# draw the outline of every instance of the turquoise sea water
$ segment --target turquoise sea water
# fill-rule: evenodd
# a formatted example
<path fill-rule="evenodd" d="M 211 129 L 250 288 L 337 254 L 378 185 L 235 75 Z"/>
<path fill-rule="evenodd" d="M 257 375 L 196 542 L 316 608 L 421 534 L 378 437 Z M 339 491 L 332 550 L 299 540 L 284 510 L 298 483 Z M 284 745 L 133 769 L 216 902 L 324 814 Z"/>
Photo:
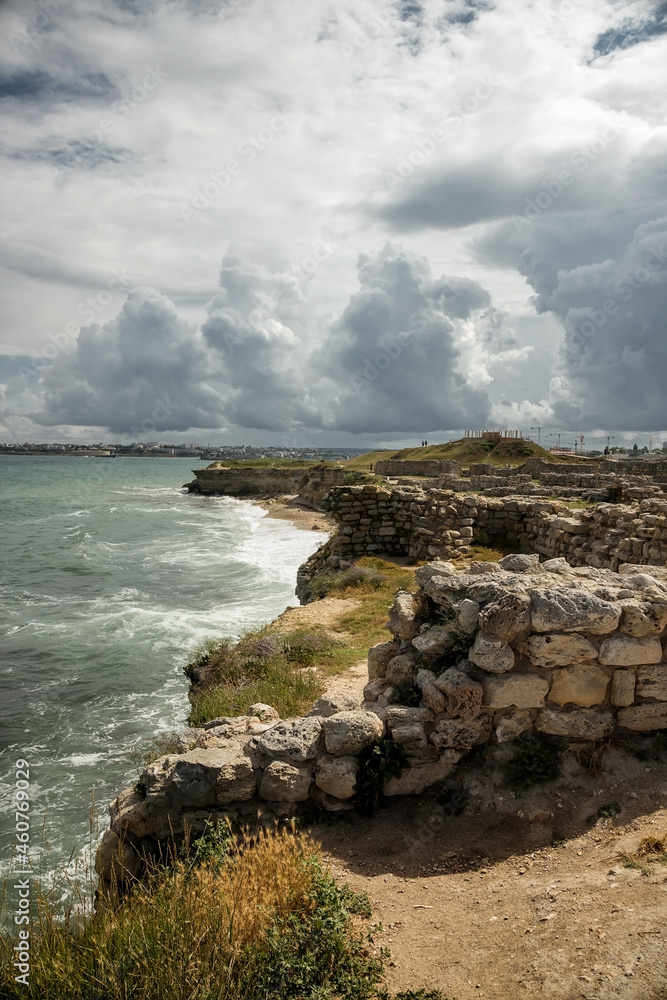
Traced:
<path fill-rule="evenodd" d="M 87 850 L 92 788 L 102 833 L 107 824 L 106 804 L 122 788 L 136 781 L 136 771 L 124 755 L 129 747 L 157 732 L 185 727 L 188 708 L 187 683 L 182 671 L 190 652 L 207 638 L 241 634 L 244 630 L 267 622 L 293 603 L 296 569 L 325 538 L 320 532 L 299 530 L 288 522 L 268 518 L 260 508 L 231 498 L 200 498 L 183 492 L 180 485 L 191 478 L 192 460 L 4 457 L 0 457 L 0 496 L 2 516 L 2 563 L 0 571 L 0 817 L 0 876 L 9 869 L 14 833 L 13 799 L 14 761 L 21 756 L 31 763 L 32 837 L 37 862 L 40 841 L 51 848 L 39 864 L 44 872 Z"/>

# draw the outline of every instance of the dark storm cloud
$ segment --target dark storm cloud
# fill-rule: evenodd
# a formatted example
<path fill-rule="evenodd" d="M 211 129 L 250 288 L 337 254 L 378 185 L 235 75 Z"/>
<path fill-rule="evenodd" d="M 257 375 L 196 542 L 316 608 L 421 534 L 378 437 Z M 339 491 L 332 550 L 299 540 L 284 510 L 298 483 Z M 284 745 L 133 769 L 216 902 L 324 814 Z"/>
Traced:
<path fill-rule="evenodd" d="M 224 400 L 209 383 L 210 357 L 196 329 L 180 317 L 172 303 L 153 289 L 142 288 L 131 291 L 119 315 L 104 326 L 94 325 L 82 328 L 73 351 L 59 355 L 43 375 L 44 403 L 42 410 L 31 416 L 36 423 L 49 426 L 64 424 L 106 427 L 111 433 L 145 437 L 159 431 L 220 427 Z"/>
<path fill-rule="evenodd" d="M 660 218 L 657 208 L 644 210 L 648 218 L 640 221 L 628 211 L 616 215 L 606 212 L 550 217 L 517 233 L 511 222 L 495 229 L 482 244 L 488 259 L 514 255 L 515 263 L 535 290 L 534 304 L 539 312 L 552 312 L 559 320 L 566 335 L 560 352 L 559 380 L 551 400 L 555 419 L 563 427 L 629 427 L 639 430 L 667 426 L 667 397 L 664 391 L 667 369 L 667 203 Z"/>
<path fill-rule="evenodd" d="M 136 154 L 126 148 L 93 142 L 84 138 L 67 140 L 57 137 L 50 137 L 43 140 L 38 146 L 5 152 L 4 155 L 9 159 L 25 162 L 49 164 L 57 171 L 73 169 L 93 170 L 109 164 L 117 164 L 137 160 Z"/>
<path fill-rule="evenodd" d="M 5 101 L 11 100 L 43 105 L 52 103 L 112 100 L 118 95 L 117 87 L 105 74 L 84 70 L 77 73 L 65 63 L 59 68 L 57 73 L 34 69 L 21 71 L 0 77 L 0 100 Z"/>
<path fill-rule="evenodd" d="M 388 434 L 444 430 L 486 421 L 490 406 L 486 394 L 470 384 L 461 369 L 453 324 L 474 315 L 481 317 L 482 329 L 496 330 L 492 353 L 508 349 L 499 332 L 503 324 L 490 306 L 490 295 L 468 278 L 442 276 L 433 279 L 427 259 L 388 244 L 381 252 L 358 257 L 359 291 L 353 294 L 339 318 L 322 331 L 320 343 L 315 345 L 301 285 L 292 272 L 280 273 L 241 258 L 234 250 L 226 253 L 220 274 L 220 289 L 207 305 L 207 318 L 199 333 L 181 318 L 172 303 L 152 289 L 133 289 L 117 318 L 102 326 L 83 327 L 72 352 L 62 352 L 43 373 L 44 407 L 33 419 L 44 426 L 60 424 L 107 427 L 112 433 L 155 436 L 158 431 L 221 427 L 225 424 L 266 431 L 319 430 Z"/>
<path fill-rule="evenodd" d="M 352 296 L 315 362 L 321 374 L 332 380 L 337 391 L 324 426 L 355 433 L 418 432 L 482 424 L 490 412 L 487 394 L 471 387 L 459 369 L 459 357 L 449 316 L 460 299 L 459 312 L 465 313 L 489 301 L 485 291 L 473 283 L 443 277 L 433 281 L 427 259 L 388 245 L 378 255 L 360 255 L 358 265 L 360 291 Z"/>
<path fill-rule="evenodd" d="M 629 49 L 643 42 L 650 41 L 667 33 L 667 2 L 660 2 L 647 16 L 626 20 L 618 27 L 609 29 L 597 37 L 594 46 L 595 57 L 606 56 L 617 50 Z"/>
<path fill-rule="evenodd" d="M 459 228 L 483 221 L 499 219 L 517 210 L 524 190 L 531 186 L 522 184 L 521 179 L 512 175 L 503 167 L 474 163 L 459 167 L 446 167 L 435 176 L 428 176 L 422 181 L 416 181 L 381 208 L 377 213 L 397 231 L 404 232 L 430 227 L 439 228 Z"/>

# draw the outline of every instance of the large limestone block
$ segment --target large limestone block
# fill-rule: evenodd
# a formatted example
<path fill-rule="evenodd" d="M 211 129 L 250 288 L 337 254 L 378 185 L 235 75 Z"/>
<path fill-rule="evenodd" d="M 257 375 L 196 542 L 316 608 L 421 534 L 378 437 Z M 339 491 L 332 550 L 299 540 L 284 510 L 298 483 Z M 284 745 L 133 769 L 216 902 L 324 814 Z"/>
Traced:
<path fill-rule="evenodd" d="M 411 640 L 419 634 L 419 624 L 416 618 L 418 604 L 413 594 L 406 591 L 399 591 L 396 596 L 390 612 L 387 627 L 397 638 L 404 640 Z"/>
<path fill-rule="evenodd" d="M 548 696 L 550 701 L 560 706 L 571 704 L 581 707 L 591 707 L 602 703 L 605 699 L 609 682 L 609 678 L 605 671 L 594 664 L 579 664 L 554 671 L 551 689 Z"/>
<path fill-rule="evenodd" d="M 326 693 L 317 700 L 306 716 L 328 717 L 342 711 L 353 710 L 359 707 L 359 699 L 354 695 L 343 692 L 338 693 Z M 374 697 L 367 697 L 366 688 L 370 688 L 370 684 L 376 685 L 371 691 L 378 691 L 377 697 L 387 685 L 386 681 L 381 679 L 371 682 L 364 689 L 364 697 L 368 700 L 374 700 Z"/>
<path fill-rule="evenodd" d="M 441 655 L 453 645 L 453 636 L 451 630 L 442 626 L 433 626 L 425 632 L 419 635 L 412 640 L 413 645 L 423 657 L 434 658 Z"/>
<path fill-rule="evenodd" d="M 491 708 L 502 708 L 513 707 L 525 709 L 544 707 L 546 696 L 549 690 L 549 684 L 547 680 L 535 674 L 511 674 L 505 676 L 485 678 L 483 683 L 484 695 L 484 704 Z"/>
<path fill-rule="evenodd" d="M 635 697 L 635 684 L 636 680 L 634 670 L 628 669 L 618 669 L 613 672 L 610 696 L 610 700 L 613 705 L 619 707 L 626 707 L 633 704 Z"/>
<path fill-rule="evenodd" d="M 552 526 L 562 532 L 573 534 L 590 534 L 590 523 L 583 522 L 575 518 L 567 517 L 558 517 L 553 521 Z"/>
<path fill-rule="evenodd" d="M 219 807 L 239 801 L 245 801 L 253 797 L 256 791 L 256 782 L 255 773 L 249 758 L 240 754 L 221 767 L 216 781 L 216 800 Z"/>
<path fill-rule="evenodd" d="M 617 632 L 602 642 L 599 653 L 599 659 L 602 664 L 618 666 L 629 666 L 660 663 L 662 657 L 662 647 L 659 639 L 654 637 L 634 638 Z"/>
<path fill-rule="evenodd" d="M 339 757 L 327 756 L 319 759 L 315 780 L 318 787 L 327 794 L 336 798 L 344 800 L 351 798 L 355 793 L 359 766 L 356 758 L 351 756 L 343 756 Z"/>
<path fill-rule="evenodd" d="M 537 632 L 563 632 L 578 631 L 596 634 L 608 634 L 616 629 L 621 613 L 621 607 L 601 599 L 583 590 L 578 591 L 553 588 L 533 591 L 531 602 L 531 622 L 533 630 Z"/>
<path fill-rule="evenodd" d="M 438 760 L 417 764 L 404 771 L 400 778 L 390 778 L 385 787 L 385 795 L 389 797 L 412 794 L 419 794 L 432 785 L 445 779 L 451 775 L 462 755 L 458 751 L 450 749 L 445 751 Z"/>
<path fill-rule="evenodd" d="M 654 603 L 642 602 L 638 600 L 622 601 L 623 612 L 619 626 L 619 631 L 631 636 L 639 638 L 651 635 L 660 635 L 667 625 L 667 606 Z"/>
<path fill-rule="evenodd" d="M 167 797 L 171 805 L 180 808 L 201 808 L 216 805 L 216 782 L 221 769 L 235 757 L 238 751 L 234 749 L 211 748 L 196 748 L 178 757 L 172 769 L 166 788 Z"/>
<path fill-rule="evenodd" d="M 539 554 L 517 554 L 508 555 L 499 560 L 498 565 L 504 570 L 511 572 L 536 572 L 539 568 Z"/>
<path fill-rule="evenodd" d="M 384 732 L 384 725 L 382 721 L 376 714 L 359 710 L 343 712 L 323 720 L 326 750 L 330 754 L 339 756 L 357 753 L 382 737 Z"/>
<path fill-rule="evenodd" d="M 99 877 L 108 881 L 122 881 L 138 878 L 141 873 L 143 865 L 140 857 L 131 845 L 124 843 L 114 831 L 107 829 L 97 849 L 95 857 L 95 870 Z"/>
<path fill-rule="evenodd" d="M 636 691 L 637 695 L 646 698 L 651 698 L 660 701 L 667 701 L 667 664 L 653 666 L 640 666 L 637 672 L 637 684 Z"/>
<path fill-rule="evenodd" d="M 529 731 L 533 725 L 532 717 L 528 711 L 520 711 L 511 715 L 503 717 L 497 720 L 495 731 L 497 739 L 499 743 L 508 742 L 516 739 L 525 732 Z"/>
<path fill-rule="evenodd" d="M 164 795 L 143 799 L 133 788 L 123 790 L 110 806 L 110 823 L 112 830 L 121 837 L 126 831 L 141 839 L 145 837 L 152 837 L 156 839 L 164 839 L 169 837 L 180 828 L 180 812 L 176 809 L 169 809 Z"/>
<path fill-rule="evenodd" d="M 618 725 L 633 731 L 647 732 L 667 728 L 667 703 L 660 702 L 642 704 L 620 709 L 617 719 Z"/>
<path fill-rule="evenodd" d="M 389 684 L 396 685 L 403 685 L 411 682 L 414 678 L 415 669 L 414 671 L 415 662 L 414 657 L 408 654 L 402 654 L 392 658 L 389 662 L 386 673 L 386 679 Z"/>
<path fill-rule="evenodd" d="M 484 692 L 481 684 L 475 681 L 462 671 L 452 666 L 442 673 L 433 683 L 445 696 L 449 714 L 454 717 L 469 719 L 475 718 L 480 714 Z"/>
<path fill-rule="evenodd" d="M 434 715 L 428 708 L 422 707 L 413 707 L 393 705 L 387 709 L 387 723 L 388 729 L 392 732 L 396 727 L 403 726 L 413 723 L 425 723 L 434 721 Z"/>
<path fill-rule="evenodd" d="M 308 797 L 312 776 L 308 769 L 296 767 L 284 761 L 273 761 L 266 769 L 262 778 L 259 791 L 260 797 L 268 801 L 287 803 L 293 803 L 305 801 Z"/>
<path fill-rule="evenodd" d="M 511 647 L 505 642 L 493 639 L 480 630 L 477 634 L 474 643 L 468 654 L 469 660 L 486 671 L 492 673 L 505 673 L 513 668 L 515 661 L 515 654 Z"/>
<path fill-rule="evenodd" d="M 505 642 L 511 642 L 523 632 L 527 631 L 530 625 L 530 599 L 526 594 L 512 593 L 503 595 L 497 600 L 485 606 L 479 615 L 479 626 L 490 639 Z"/>
<path fill-rule="evenodd" d="M 382 678 L 386 675 L 386 671 L 389 661 L 399 653 L 399 644 L 392 641 L 378 644 L 370 648 L 368 652 L 368 678 L 371 680 Z"/>
<path fill-rule="evenodd" d="M 469 750 L 475 745 L 486 742 L 489 738 L 491 729 L 491 720 L 487 715 L 474 720 L 466 720 L 450 718 L 439 719 L 429 737 L 430 742 L 439 749 L 452 748 L 465 752 Z"/>
<path fill-rule="evenodd" d="M 274 726 L 259 738 L 257 742 L 258 750 L 265 755 L 283 758 L 294 763 L 304 763 L 315 758 L 318 754 L 321 746 L 322 721 L 318 716 L 282 721 Z"/>
<path fill-rule="evenodd" d="M 548 734 L 576 739 L 593 740 L 602 739 L 609 731 L 613 724 L 613 714 L 608 711 L 595 711 L 584 707 L 567 712 L 545 709 L 538 715 L 535 725 L 537 729 Z"/>
<path fill-rule="evenodd" d="M 598 654 L 597 648 L 587 639 L 574 633 L 549 633 L 551 634 L 532 635 L 528 637 L 520 648 L 530 659 L 533 665 L 546 668 L 553 668 L 596 659 Z"/>

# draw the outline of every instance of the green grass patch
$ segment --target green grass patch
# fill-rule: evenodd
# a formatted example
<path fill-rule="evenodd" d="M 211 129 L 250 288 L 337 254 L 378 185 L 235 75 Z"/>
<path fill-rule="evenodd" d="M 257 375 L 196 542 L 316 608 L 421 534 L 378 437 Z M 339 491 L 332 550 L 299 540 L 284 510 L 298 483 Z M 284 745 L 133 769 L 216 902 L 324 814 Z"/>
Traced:
<path fill-rule="evenodd" d="M 367 656 L 369 647 L 388 638 L 385 627 L 388 610 L 398 589 L 414 589 L 414 571 L 379 558 L 365 556 L 351 570 L 340 574 L 332 591 L 338 598 L 353 598 L 360 602 L 358 606 L 340 618 L 334 630 L 317 627 L 282 635 L 269 627 L 245 636 L 235 645 L 229 638 L 208 644 L 195 653 L 184 671 L 192 683 L 190 725 L 198 726 L 217 717 L 244 714 L 252 703 L 262 702 L 272 705 L 283 718 L 306 713 L 325 688 L 327 677 L 341 673 Z M 335 640 L 335 631 L 341 631 L 341 640 Z"/>

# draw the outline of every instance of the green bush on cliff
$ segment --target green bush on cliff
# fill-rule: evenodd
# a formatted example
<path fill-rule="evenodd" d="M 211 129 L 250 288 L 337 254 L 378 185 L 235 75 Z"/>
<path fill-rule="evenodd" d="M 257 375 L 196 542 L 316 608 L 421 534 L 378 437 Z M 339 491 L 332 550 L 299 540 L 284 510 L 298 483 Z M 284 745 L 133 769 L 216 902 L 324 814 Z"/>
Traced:
<path fill-rule="evenodd" d="M 283 718 L 300 714 L 308 708 L 321 692 L 321 681 L 308 668 L 317 660 L 330 658 L 335 643 L 323 629 L 300 629 L 284 634 L 270 634 L 264 630 L 246 635 L 235 645 L 226 640 L 214 649 L 210 657 L 198 662 L 194 659 L 184 670 L 194 686 L 191 695 L 192 707 L 189 719 L 191 725 L 197 726 L 216 717 L 242 715 L 254 703 L 261 702 L 273 705 Z"/>

